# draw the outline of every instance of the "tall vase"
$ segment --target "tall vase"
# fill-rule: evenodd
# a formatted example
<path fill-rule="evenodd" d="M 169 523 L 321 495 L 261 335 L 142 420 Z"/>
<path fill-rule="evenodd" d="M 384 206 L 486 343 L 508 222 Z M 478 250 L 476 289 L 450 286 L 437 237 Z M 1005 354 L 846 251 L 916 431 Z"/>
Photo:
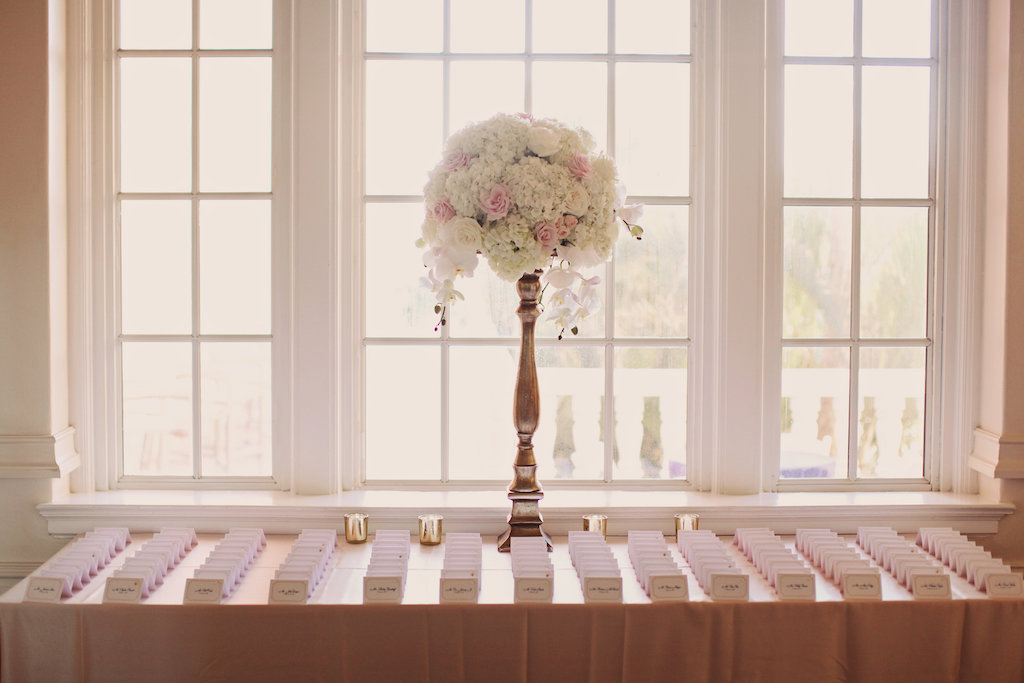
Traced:
<path fill-rule="evenodd" d="M 538 425 L 540 408 L 539 393 L 535 356 L 535 322 L 540 313 L 538 305 L 541 288 L 538 272 L 522 275 L 515 286 L 521 301 L 517 309 L 522 329 L 519 367 L 515 389 L 513 414 L 514 424 L 518 434 L 518 445 L 513 467 L 513 477 L 508 490 L 508 497 L 512 503 L 512 509 L 507 519 L 509 528 L 497 538 L 498 551 L 509 552 L 512 537 L 540 537 L 545 539 L 548 549 L 552 548 L 551 540 L 541 527 L 543 520 L 539 510 L 539 502 L 544 496 L 536 476 L 536 462 L 534 457 L 532 439 Z"/>

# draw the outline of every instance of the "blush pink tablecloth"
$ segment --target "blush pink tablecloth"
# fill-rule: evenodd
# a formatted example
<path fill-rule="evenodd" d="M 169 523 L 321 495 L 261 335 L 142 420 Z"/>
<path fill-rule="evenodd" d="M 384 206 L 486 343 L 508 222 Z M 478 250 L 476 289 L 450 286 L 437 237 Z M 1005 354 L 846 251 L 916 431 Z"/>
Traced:
<path fill-rule="evenodd" d="M 608 681 L 929 681 L 1024 682 L 1024 601 L 958 600 L 941 602 L 698 603 L 606 605 L 396 605 L 221 606 L 0 604 L 0 677 L 5 683 L 76 681 Z"/>

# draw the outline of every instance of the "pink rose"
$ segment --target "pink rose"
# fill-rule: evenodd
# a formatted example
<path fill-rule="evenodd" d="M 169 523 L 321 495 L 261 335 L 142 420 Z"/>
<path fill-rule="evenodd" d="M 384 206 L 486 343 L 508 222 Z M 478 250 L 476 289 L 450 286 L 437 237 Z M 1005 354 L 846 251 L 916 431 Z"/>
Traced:
<path fill-rule="evenodd" d="M 452 152 L 443 160 L 443 169 L 448 172 L 453 172 L 469 164 L 469 156 L 461 152 Z"/>
<path fill-rule="evenodd" d="M 450 202 L 446 199 L 435 202 L 431 208 L 430 213 L 439 223 L 443 224 L 449 221 L 456 215 L 456 211 Z"/>
<path fill-rule="evenodd" d="M 574 215 L 568 214 L 563 216 L 563 222 L 565 226 L 571 230 L 579 223 L 578 218 Z"/>
<path fill-rule="evenodd" d="M 480 204 L 481 208 L 486 212 L 488 220 L 497 220 L 506 216 L 511 208 L 512 202 L 511 190 L 506 185 L 500 184 L 494 186 L 489 193 L 481 199 Z"/>
<path fill-rule="evenodd" d="M 559 241 L 558 228 L 554 223 L 543 221 L 536 224 L 533 229 L 535 239 L 545 248 L 553 248 Z"/>
<path fill-rule="evenodd" d="M 593 170 L 591 162 L 588 156 L 580 153 L 575 153 L 568 163 L 568 170 L 575 176 L 581 178 L 586 178 L 590 176 Z"/>

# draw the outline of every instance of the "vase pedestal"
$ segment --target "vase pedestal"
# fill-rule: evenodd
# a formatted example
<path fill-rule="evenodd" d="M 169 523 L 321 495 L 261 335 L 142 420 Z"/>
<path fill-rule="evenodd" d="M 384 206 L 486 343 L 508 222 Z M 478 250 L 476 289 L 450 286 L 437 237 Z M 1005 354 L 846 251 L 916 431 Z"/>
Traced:
<path fill-rule="evenodd" d="M 552 549 L 551 539 L 541 528 L 543 521 L 539 508 L 539 502 L 544 496 L 536 476 L 536 463 L 533 452 L 532 440 L 539 421 L 539 388 L 536 369 L 535 352 L 535 321 L 540 314 L 539 301 L 541 286 L 539 280 L 540 270 L 534 273 L 522 275 L 516 286 L 520 301 L 517 312 L 522 328 L 520 359 L 515 391 L 513 417 L 519 440 L 513 467 L 514 476 L 508 490 L 508 497 L 512 503 L 512 510 L 507 519 L 509 528 L 497 538 L 498 551 L 509 552 L 512 537 L 540 537 L 546 540 L 548 551 Z"/>

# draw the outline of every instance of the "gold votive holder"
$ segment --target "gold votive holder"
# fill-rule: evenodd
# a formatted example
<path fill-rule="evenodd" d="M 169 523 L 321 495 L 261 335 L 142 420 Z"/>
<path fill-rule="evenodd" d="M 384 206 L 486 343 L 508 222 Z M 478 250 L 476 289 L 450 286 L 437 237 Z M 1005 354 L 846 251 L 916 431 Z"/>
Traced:
<path fill-rule="evenodd" d="M 443 516 L 439 514 L 425 514 L 418 517 L 419 541 L 421 545 L 437 545 L 441 543 L 442 537 L 442 530 Z"/>
<path fill-rule="evenodd" d="M 348 513 L 344 515 L 345 523 L 345 538 L 347 542 L 353 544 L 364 543 L 367 539 L 368 515 L 363 513 Z"/>
<path fill-rule="evenodd" d="M 674 515 L 675 520 L 676 536 L 681 531 L 691 531 L 699 529 L 699 515 L 694 513 L 682 513 Z"/>
<path fill-rule="evenodd" d="M 606 538 L 607 534 L 607 515 L 601 514 L 586 514 L 582 516 L 583 528 L 584 531 L 597 531 L 601 532 L 602 536 Z"/>

